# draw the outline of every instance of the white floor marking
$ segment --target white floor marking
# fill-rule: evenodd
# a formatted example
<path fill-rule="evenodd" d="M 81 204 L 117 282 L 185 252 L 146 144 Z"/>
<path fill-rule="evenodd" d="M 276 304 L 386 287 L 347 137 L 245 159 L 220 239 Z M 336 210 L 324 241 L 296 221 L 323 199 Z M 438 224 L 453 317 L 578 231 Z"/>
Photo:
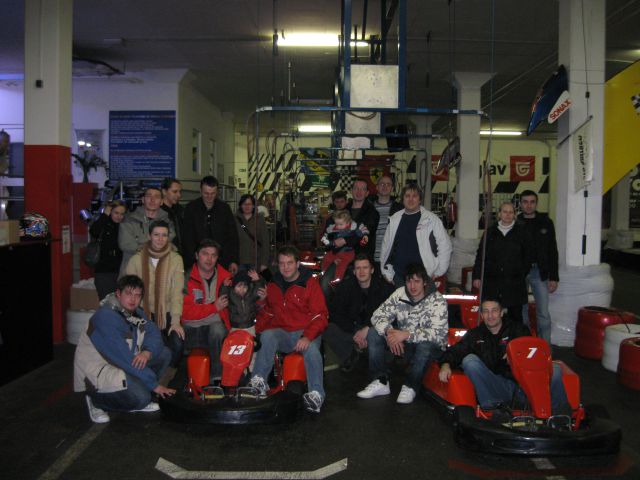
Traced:
<path fill-rule="evenodd" d="M 348 459 L 343 459 L 313 471 L 301 471 L 297 472 L 293 471 L 289 472 L 285 471 L 257 471 L 253 472 L 247 471 L 189 471 L 160 457 L 155 466 L 156 469 L 174 479 L 197 479 L 234 480 L 238 479 L 255 480 L 302 480 L 306 479 L 313 480 L 326 478 L 339 472 L 347 469 Z"/>
<path fill-rule="evenodd" d="M 540 457 L 538 458 L 531 458 L 532 461 L 537 469 L 542 471 L 547 470 L 555 470 L 556 468 L 548 458 Z M 565 476 L 559 475 L 550 475 L 545 477 L 548 480 L 566 480 Z"/>
<path fill-rule="evenodd" d="M 83 453 L 98 436 L 108 424 L 93 424 L 91 428 L 81 437 L 40 476 L 38 480 L 55 480 Z"/>
<path fill-rule="evenodd" d="M 329 371 L 336 370 L 340 367 L 339 366 L 338 364 L 331 364 L 326 366 L 325 365 L 324 370 L 325 372 Z"/>

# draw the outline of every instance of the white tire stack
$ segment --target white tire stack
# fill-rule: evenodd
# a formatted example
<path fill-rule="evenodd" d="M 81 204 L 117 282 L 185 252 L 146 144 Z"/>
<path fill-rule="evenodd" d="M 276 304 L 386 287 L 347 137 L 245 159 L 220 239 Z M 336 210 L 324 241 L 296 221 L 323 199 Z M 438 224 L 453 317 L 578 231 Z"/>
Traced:
<path fill-rule="evenodd" d="M 96 312 L 93 310 L 67 310 L 66 317 L 67 321 L 66 326 L 66 334 L 67 342 L 72 344 L 77 345 L 81 333 L 87 329 L 90 317 Z"/>

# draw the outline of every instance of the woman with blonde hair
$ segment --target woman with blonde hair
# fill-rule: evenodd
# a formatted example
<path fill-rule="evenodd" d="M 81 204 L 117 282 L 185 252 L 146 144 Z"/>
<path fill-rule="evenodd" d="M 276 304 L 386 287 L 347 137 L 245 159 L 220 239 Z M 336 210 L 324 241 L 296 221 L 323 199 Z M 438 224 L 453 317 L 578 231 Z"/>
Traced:
<path fill-rule="evenodd" d="M 145 294 L 142 305 L 146 315 L 154 321 L 162 332 L 165 342 L 172 352 L 172 359 L 170 367 L 176 368 L 182 355 L 184 340 L 184 330 L 181 323 L 184 281 L 184 270 L 182 258 L 177 251 L 176 247 L 169 241 L 169 225 L 164 219 L 151 222 L 149 229 L 149 239 L 129 261 L 125 270 L 126 275 L 136 275 L 143 279 Z"/>

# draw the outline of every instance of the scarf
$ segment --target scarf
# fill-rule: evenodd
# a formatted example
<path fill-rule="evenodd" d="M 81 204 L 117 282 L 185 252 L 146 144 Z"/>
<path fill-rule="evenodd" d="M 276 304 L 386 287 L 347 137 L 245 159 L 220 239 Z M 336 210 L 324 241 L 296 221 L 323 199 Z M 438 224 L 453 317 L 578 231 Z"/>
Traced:
<path fill-rule="evenodd" d="M 505 224 L 501 221 L 498 222 L 498 228 L 503 235 L 504 236 L 506 236 L 508 232 L 512 229 L 515 224 L 515 220 L 510 224 Z"/>
<path fill-rule="evenodd" d="M 160 330 L 164 330 L 166 323 L 165 297 L 168 284 L 168 271 L 169 255 L 172 250 L 172 245 L 170 241 L 162 250 L 157 251 L 153 249 L 151 242 L 147 242 L 141 251 L 141 260 L 143 277 L 142 279 L 146 289 L 150 284 L 151 269 L 150 266 L 152 258 L 160 260 L 155 268 L 154 281 L 154 307 L 155 321 Z M 149 296 L 144 296 L 144 311 L 148 318 L 151 318 L 152 311 L 149 304 Z"/>
<path fill-rule="evenodd" d="M 122 306 L 117 298 L 115 293 L 110 293 L 100 302 L 100 306 L 106 306 L 112 310 L 117 312 L 124 316 L 125 320 L 129 323 L 144 331 L 144 327 L 143 326 L 146 322 L 146 320 L 135 316 L 135 312 L 129 312 Z"/>

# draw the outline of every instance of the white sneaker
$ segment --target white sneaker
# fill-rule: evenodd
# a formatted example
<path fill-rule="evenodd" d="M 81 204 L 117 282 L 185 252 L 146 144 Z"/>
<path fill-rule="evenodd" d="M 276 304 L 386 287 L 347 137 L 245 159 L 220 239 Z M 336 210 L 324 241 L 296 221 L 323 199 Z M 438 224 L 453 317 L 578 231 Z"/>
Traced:
<path fill-rule="evenodd" d="M 314 390 L 303 395 L 303 399 L 304 405 L 306 410 L 315 413 L 319 413 L 321 409 L 323 403 L 323 399 L 319 392 Z"/>
<path fill-rule="evenodd" d="M 402 404 L 409 404 L 413 402 L 417 393 L 411 388 L 405 385 L 403 385 L 399 394 L 397 398 L 397 403 Z"/>
<path fill-rule="evenodd" d="M 373 398 L 379 396 L 389 395 L 390 391 L 389 384 L 384 384 L 378 379 L 373 381 L 362 390 L 357 393 L 358 398 L 368 399 Z"/>
<path fill-rule="evenodd" d="M 251 378 L 247 386 L 253 388 L 257 390 L 260 396 L 266 396 L 268 389 L 267 385 L 264 379 L 260 376 L 255 375 Z"/>
<path fill-rule="evenodd" d="M 90 419 L 95 423 L 101 424 L 110 422 L 110 418 L 107 412 L 99 408 L 94 406 L 90 397 L 87 394 L 85 397 L 89 413 Z"/>
<path fill-rule="evenodd" d="M 151 402 L 143 408 L 141 409 L 136 409 L 129 411 L 132 412 L 138 412 L 149 413 L 158 411 L 160 408 L 157 402 Z"/>

